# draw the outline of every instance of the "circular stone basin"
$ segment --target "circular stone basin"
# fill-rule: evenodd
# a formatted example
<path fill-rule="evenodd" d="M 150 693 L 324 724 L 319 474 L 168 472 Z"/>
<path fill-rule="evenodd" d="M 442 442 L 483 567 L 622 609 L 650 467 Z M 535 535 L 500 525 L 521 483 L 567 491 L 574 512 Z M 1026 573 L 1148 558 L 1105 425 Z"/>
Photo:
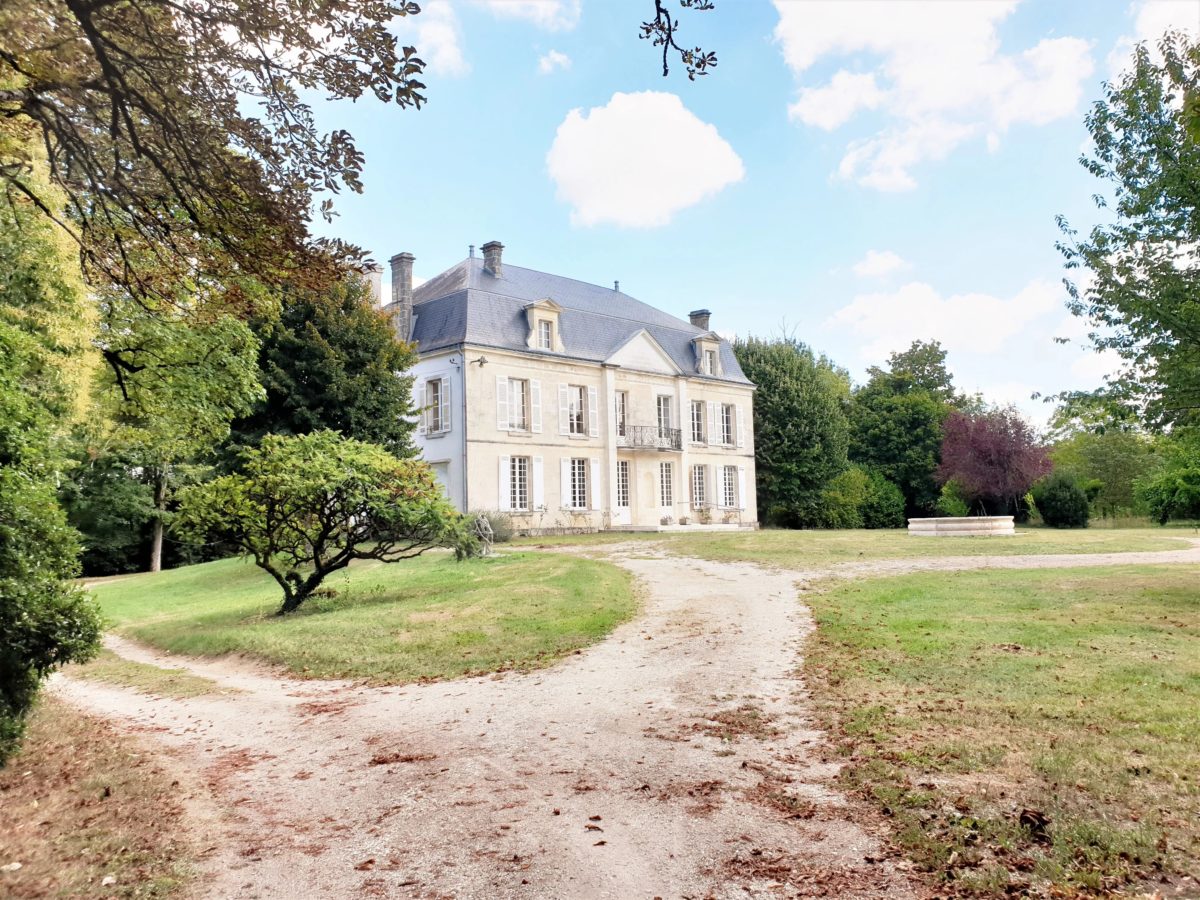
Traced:
<path fill-rule="evenodd" d="M 908 531 L 910 535 L 935 537 L 964 536 L 1015 536 L 1014 520 L 1013 516 L 976 516 L 972 517 L 915 518 L 908 519 Z"/>

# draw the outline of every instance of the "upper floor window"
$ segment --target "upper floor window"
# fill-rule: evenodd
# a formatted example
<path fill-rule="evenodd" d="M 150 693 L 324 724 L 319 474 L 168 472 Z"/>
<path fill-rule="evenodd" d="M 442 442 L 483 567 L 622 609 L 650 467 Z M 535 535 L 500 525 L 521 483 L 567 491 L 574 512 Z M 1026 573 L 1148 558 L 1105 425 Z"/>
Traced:
<path fill-rule="evenodd" d="M 703 365 L 702 370 L 704 374 L 711 375 L 718 375 L 717 351 L 710 349 L 706 349 L 703 354 Z"/>
<path fill-rule="evenodd" d="M 660 436 L 667 437 L 672 427 L 671 401 L 671 397 L 667 395 L 659 395 L 657 398 L 657 413 L 658 425 Z"/>
<path fill-rule="evenodd" d="M 522 431 L 530 430 L 529 380 L 525 379 L 509 379 L 510 429 Z"/>
<path fill-rule="evenodd" d="M 537 345 L 539 349 L 548 350 L 553 350 L 553 323 L 545 319 L 538 320 L 537 339 Z"/>
<path fill-rule="evenodd" d="M 440 434 L 450 430 L 450 417 L 448 384 L 441 378 L 426 380 L 425 387 L 424 410 L 426 434 Z"/>
<path fill-rule="evenodd" d="M 735 408 L 733 404 L 722 404 L 721 409 L 721 433 L 722 443 L 727 446 L 732 446 L 735 442 Z"/>
<path fill-rule="evenodd" d="M 571 384 L 568 388 L 568 433 L 572 435 L 587 435 L 586 413 L 587 407 L 586 387 Z"/>
<path fill-rule="evenodd" d="M 627 423 L 628 395 L 626 391 L 616 391 L 614 401 L 616 425 L 616 432 L 617 436 L 624 437 L 627 433 Z"/>
<path fill-rule="evenodd" d="M 691 440 L 695 443 L 705 443 L 705 418 L 704 413 L 705 409 L 705 405 L 703 401 L 692 401 L 691 406 Z"/>

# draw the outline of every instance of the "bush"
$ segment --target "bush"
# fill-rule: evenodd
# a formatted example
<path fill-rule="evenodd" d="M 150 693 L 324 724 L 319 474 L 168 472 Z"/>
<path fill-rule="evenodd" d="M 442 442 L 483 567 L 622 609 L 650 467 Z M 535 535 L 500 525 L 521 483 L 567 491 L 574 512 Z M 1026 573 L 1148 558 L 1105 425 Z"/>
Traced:
<path fill-rule="evenodd" d="M 1072 475 L 1055 473 L 1036 485 L 1033 491 L 1033 499 L 1044 522 L 1047 526 L 1065 528 L 1087 526 L 1089 517 L 1089 505 L 1087 493 Z"/>
<path fill-rule="evenodd" d="M 820 504 L 816 518 L 816 527 L 827 528 L 863 528 L 861 508 L 870 492 L 870 479 L 865 470 L 857 466 L 851 466 L 833 479 L 820 494 Z"/>
<path fill-rule="evenodd" d="M 1152 516 L 1162 525 L 1172 519 L 1187 519 L 1200 518 L 1200 465 L 1180 465 L 1169 469 L 1138 485 L 1138 494 L 1147 505 Z"/>
<path fill-rule="evenodd" d="M 871 529 L 903 528 L 906 523 L 904 494 L 898 486 L 877 472 L 870 472 L 869 491 L 860 506 L 863 527 Z"/>
<path fill-rule="evenodd" d="M 970 507 L 968 502 L 964 497 L 958 484 L 955 480 L 950 480 L 943 485 L 936 506 L 937 513 L 944 517 L 964 517 L 970 515 Z"/>
<path fill-rule="evenodd" d="M 514 535 L 514 530 L 511 517 L 503 513 L 492 510 L 478 510 L 468 513 L 472 524 L 476 518 L 481 515 L 487 519 L 493 531 L 493 542 L 498 543 L 510 542 Z"/>

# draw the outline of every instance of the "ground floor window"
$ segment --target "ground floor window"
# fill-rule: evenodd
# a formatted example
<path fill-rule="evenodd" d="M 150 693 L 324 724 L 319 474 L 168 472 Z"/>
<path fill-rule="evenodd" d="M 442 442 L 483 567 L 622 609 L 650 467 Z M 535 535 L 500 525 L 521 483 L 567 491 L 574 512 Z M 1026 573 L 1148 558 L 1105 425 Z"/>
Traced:
<path fill-rule="evenodd" d="M 723 489 L 722 506 L 735 509 L 738 505 L 738 470 L 736 466 L 725 466 L 723 469 Z"/>
<path fill-rule="evenodd" d="M 584 458 L 572 458 L 570 462 L 569 504 L 570 509 L 587 509 L 588 487 L 588 473 L 589 461 Z"/>
<path fill-rule="evenodd" d="M 673 464 L 670 462 L 662 462 L 660 465 L 660 505 L 665 508 L 673 506 L 674 502 L 673 497 Z"/>
<path fill-rule="evenodd" d="M 706 480 L 705 473 L 706 467 L 702 465 L 694 465 L 692 471 L 692 503 L 693 507 L 698 509 L 706 506 L 707 497 L 706 494 Z"/>
<path fill-rule="evenodd" d="M 528 511 L 530 507 L 530 492 L 529 488 L 530 462 L 530 457 L 512 457 L 510 467 L 510 499 L 511 509 L 515 511 Z"/>
<path fill-rule="evenodd" d="M 616 505 L 619 507 L 625 508 L 630 506 L 630 480 L 629 461 L 625 460 L 618 460 L 617 464 L 616 483 L 617 490 Z"/>

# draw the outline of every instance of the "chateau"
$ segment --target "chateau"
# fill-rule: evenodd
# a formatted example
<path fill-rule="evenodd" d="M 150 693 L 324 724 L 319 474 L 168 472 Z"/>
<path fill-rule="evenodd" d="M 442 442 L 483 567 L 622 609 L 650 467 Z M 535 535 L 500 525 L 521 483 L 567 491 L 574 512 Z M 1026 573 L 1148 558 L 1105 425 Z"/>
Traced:
<path fill-rule="evenodd" d="M 756 522 L 753 422 L 754 387 L 742 372 L 728 343 L 710 329 L 708 309 L 693 312 L 685 323 L 619 291 L 510 265 L 502 260 L 503 245 L 493 241 L 457 265 L 413 289 L 413 255 L 403 252 L 391 258 L 391 310 L 401 335 L 417 343 L 414 396 L 421 415 L 416 442 L 459 510 L 498 510 L 510 515 L 518 531 L 753 527 Z"/>

